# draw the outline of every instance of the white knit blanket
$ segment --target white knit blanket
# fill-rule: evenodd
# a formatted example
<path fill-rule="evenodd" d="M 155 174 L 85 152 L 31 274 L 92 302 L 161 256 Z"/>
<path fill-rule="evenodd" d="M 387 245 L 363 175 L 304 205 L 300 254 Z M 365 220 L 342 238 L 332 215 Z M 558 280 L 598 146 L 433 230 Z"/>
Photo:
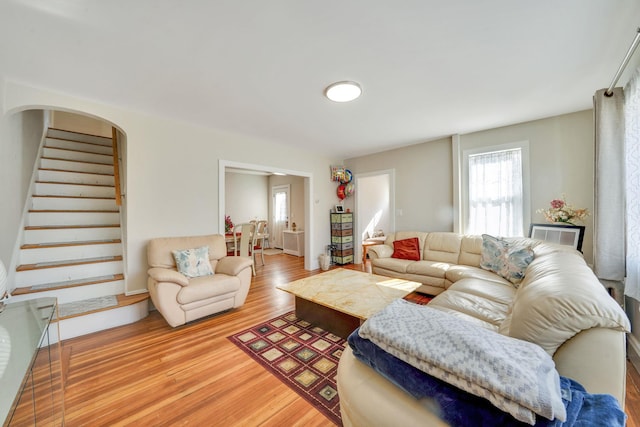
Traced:
<path fill-rule="evenodd" d="M 436 309 L 411 303 L 398 299 L 371 317 L 360 327 L 359 334 L 362 338 L 368 339 L 389 353 L 415 367 L 437 378 L 475 395 L 489 400 L 492 404 L 523 422 L 533 425 L 537 414 L 550 420 L 557 419 L 565 421 L 566 411 L 561 398 L 559 377 L 552 359 L 542 348 L 534 344 L 502 335 Z"/>

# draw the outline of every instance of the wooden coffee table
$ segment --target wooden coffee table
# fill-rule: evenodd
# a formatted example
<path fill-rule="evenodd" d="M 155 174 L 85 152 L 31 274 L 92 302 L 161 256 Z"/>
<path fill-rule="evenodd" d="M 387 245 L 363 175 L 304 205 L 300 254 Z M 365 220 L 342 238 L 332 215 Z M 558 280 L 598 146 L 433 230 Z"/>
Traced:
<path fill-rule="evenodd" d="M 395 299 L 402 298 L 421 286 L 420 283 L 346 269 L 338 268 L 330 271 L 275 287 L 295 295 L 296 316 L 339 336 L 345 338 L 365 320 L 375 313 L 379 311 Z"/>

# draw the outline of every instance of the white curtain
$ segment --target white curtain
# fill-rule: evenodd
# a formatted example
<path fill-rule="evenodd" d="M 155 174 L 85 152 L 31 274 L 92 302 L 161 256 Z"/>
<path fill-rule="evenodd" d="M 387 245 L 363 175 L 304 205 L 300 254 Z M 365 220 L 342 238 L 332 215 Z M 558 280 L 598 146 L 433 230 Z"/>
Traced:
<path fill-rule="evenodd" d="M 287 192 L 281 191 L 276 191 L 274 194 L 274 220 L 270 232 L 270 236 L 272 239 L 274 247 L 281 248 L 283 247 L 282 237 L 282 233 L 286 228 L 286 223 L 288 220 L 288 209 Z"/>
<path fill-rule="evenodd" d="M 625 101 L 624 107 L 625 127 L 625 170 L 626 192 L 626 215 L 627 235 L 626 265 L 627 275 L 625 283 L 625 294 L 640 301 L 640 81 L 640 67 L 624 89 Z"/>
<path fill-rule="evenodd" d="M 624 95 L 621 88 L 615 88 L 611 97 L 605 96 L 605 89 L 598 90 L 594 96 L 595 132 L 595 169 L 594 248 L 594 272 L 598 278 L 613 281 L 623 281 L 625 274 L 625 263 L 624 166 Z"/>
<path fill-rule="evenodd" d="M 479 154 L 469 156 L 468 166 L 469 184 L 469 215 L 467 232 L 471 234 L 479 234 L 486 233 L 499 236 L 523 236 L 523 200 L 522 157 L 520 148 Z"/>

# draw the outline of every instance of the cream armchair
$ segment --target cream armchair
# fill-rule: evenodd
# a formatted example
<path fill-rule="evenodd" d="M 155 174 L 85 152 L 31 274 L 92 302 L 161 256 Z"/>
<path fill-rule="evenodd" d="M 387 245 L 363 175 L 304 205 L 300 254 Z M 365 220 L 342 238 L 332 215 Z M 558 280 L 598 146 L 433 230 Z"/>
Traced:
<path fill-rule="evenodd" d="M 148 288 L 153 304 L 166 320 L 170 326 L 175 327 L 206 316 L 242 306 L 246 299 L 251 282 L 253 261 L 250 257 L 227 256 L 225 238 L 222 234 L 201 236 L 160 238 L 153 239 L 148 243 L 147 252 L 149 268 L 148 273 Z M 208 245 L 210 262 L 214 275 L 190 278 L 178 272 L 172 251 L 202 247 Z"/>

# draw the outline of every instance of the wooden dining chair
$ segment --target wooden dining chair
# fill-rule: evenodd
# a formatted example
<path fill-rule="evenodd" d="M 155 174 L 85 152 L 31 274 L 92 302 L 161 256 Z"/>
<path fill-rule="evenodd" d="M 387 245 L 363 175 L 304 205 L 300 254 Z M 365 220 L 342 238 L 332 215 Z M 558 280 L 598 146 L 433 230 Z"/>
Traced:
<path fill-rule="evenodd" d="M 252 257 L 253 249 L 252 245 L 256 234 L 255 231 L 255 225 L 250 223 L 242 223 L 234 227 L 234 254 L 237 256 Z M 256 275 L 255 268 L 255 260 L 252 264 L 252 271 L 254 276 Z"/>
<path fill-rule="evenodd" d="M 256 232 L 254 233 L 254 237 L 252 245 L 252 253 L 255 266 L 256 260 L 256 255 L 259 253 L 261 257 L 261 265 L 265 265 L 264 253 L 265 237 L 267 222 L 266 220 L 257 221 L 256 228 Z"/>

